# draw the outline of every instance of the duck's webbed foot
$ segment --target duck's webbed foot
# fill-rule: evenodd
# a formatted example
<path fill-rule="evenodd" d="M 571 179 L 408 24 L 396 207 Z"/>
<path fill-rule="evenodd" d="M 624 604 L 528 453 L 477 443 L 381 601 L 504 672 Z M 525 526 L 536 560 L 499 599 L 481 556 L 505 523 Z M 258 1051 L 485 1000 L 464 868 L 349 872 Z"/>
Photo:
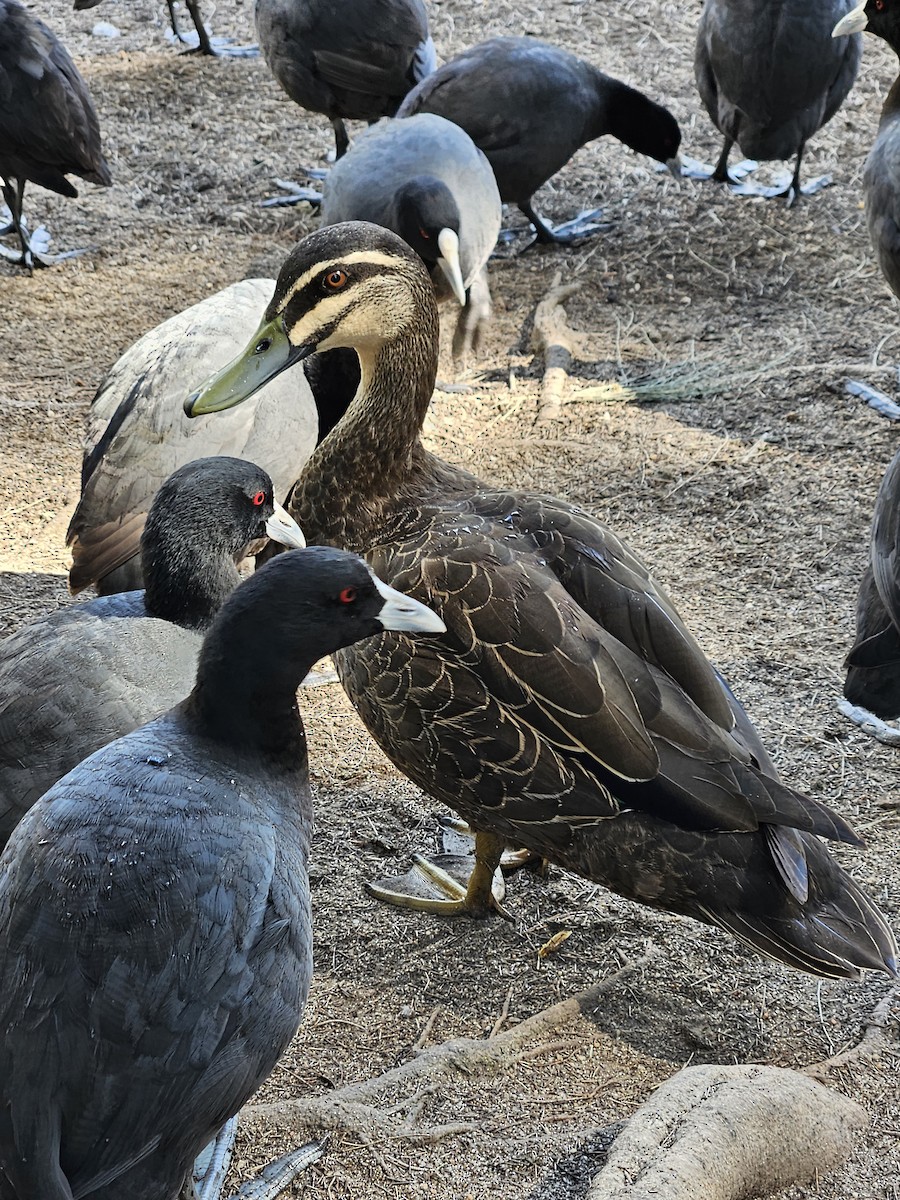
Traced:
<path fill-rule="evenodd" d="M 865 708 L 851 704 L 847 699 L 841 699 L 837 706 L 840 712 L 855 724 L 863 731 L 885 745 L 893 747 L 900 747 L 900 728 L 896 723 L 883 720 Z"/>
<path fill-rule="evenodd" d="M 505 843 L 493 834 L 478 832 L 476 836 L 474 860 L 472 855 L 441 854 L 429 859 L 417 854 L 413 856 L 414 866 L 403 876 L 372 881 L 366 884 L 367 890 L 378 899 L 398 906 L 447 915 L 465 915 L 475 918 L 482 918 L 493 912 L 510 919 L 502 904 L 505 894 L 505 886 L 499 866 Z"/>

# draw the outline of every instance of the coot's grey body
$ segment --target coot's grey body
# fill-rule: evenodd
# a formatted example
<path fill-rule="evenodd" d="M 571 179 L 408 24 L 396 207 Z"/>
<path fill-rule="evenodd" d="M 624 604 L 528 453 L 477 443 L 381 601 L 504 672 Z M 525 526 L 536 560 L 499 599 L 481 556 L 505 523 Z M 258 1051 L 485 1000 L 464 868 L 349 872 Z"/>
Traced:
<path fill-rule="evenodd" d="M 700 19 L 695 51 L 695 75 L 699 94 L 713 122 L 726 139 L 717 177 L 724 178 L 730 146 L 736 141 L 744 154 L 759 160 L 782 160 L 797 157 L 794 184 L 799 182 L 800 160 L 806 141 L 834 115 L 854 84 L 861 54 L 861 39 L 834 40 L 831 36 L 832 27 L 852 6 L 852 0 L 822 0 L 818 4 L 802 0 L 706 0 Z"/>
<path fill-rule="evenodd" d="M 398 117 L 423 112 L 439 114 L 461 126 L 486 155 L 494 171 L 502 201 L 516 203 L 534 224 L 532 194 L 564 165 L 583 144 L 608 133 L 640 152 L 667 162 L 676 158 L 681 136 L 674 118 L 659 104 L 561 48 L 527 37 L 494 38 L 465 51 L 439 68 L 408 95 L 398 111 Z"/>
<path fill-rule="evenodd" d="M 139 555 L 140 537 L 153 496 L 164 480 L 182 464 L 211 455 L 231 455 L 262 464 L 272 477 L 276 498 L 283 499 L 296 476 L 296 460 L 305 461 L 316 442 L 317 418 L 312 393 L 301 378 L 292 386 L 282 379 L 267 385 L 245 416 L 239 409 L 219 421 L 189 422 L 182 413 L 183 397 L 233 356 L 248 322 L 258 321 L 274 290 L 274 280 L 241 280 L 166 320 L 132 345 L 111 368 L 90 405 L 85 436 L 81 496 L 66 534 L 74 556 L 69 585 L 76 592 L 94 583 L 101 594 L 143 587 Z"/>
<path fill-rule="evenodd" d="M 22 249 L 20 261 L 28 266 L 52 261 L 32 251 L 26 230 L 22 226 L 22 196 L 26 182 L 30 181 L 67 197 L 79 194 L 65 176 L 70 173 L 105 187 L 112 183 L 109 168 L 103 156 L 97 115 L 88 88 L 65 48 L 53 32 L 16 0 L 0 0 L 0 177 L 3 197 L 11 212 L 14 230 L 18 233 Z"/>
<path fill-rule="evenodd" d="M 847 673 L 843 693 L 851 703 L 864 708 L 886 721 L 900 717 L 900 451 L 887 468 L 876 499 L 871 536 L 871 559 L 860 585 L 857 603 L 857 627 L 855 643 L 846 659 Z"/>
<path fill-rule="evenodd" d="M 458 210 L 459 261 L 464 285 L 468 289 L 494 249 L 501 222 L 501 203 L 494 175 L 487 158 L 460 127 L 449 121 L 428 113 L 402 120 L 384 119 L 358 137 L 349 152 L 330 170 L 324 184 L 320 221 L 325 226 L 353 220 L 369 221 L 405 236 L 398 198 L 405 183 L 428 176 L 447 186 Z M 453 294 L 443 275 L 430 269 L 434 264 L 426 259 L 439 299 L 447 299 Z"/>
<path fill-rule="evenodd" d="M 863 182 L 866 198 L 866 214 L 869 233 L 882 273 L 894 294 L 900 298 L 900 107 L 890 107 L 886 105 L 880 122 L 878 134 L 866 161 Z"/>
<path fill-rule="evenodd" d="M 338 159 L 349 145 L 343 119 L 374 120 L 393 115 L 406 93 L 435 68 L 435 50 L 428 32 L 427 14 L 422 0 L 347 0 L 339 5 L 332 0 L 256 0 L 256 21 L 260 45 L 273 75 L 287 94 L 303 108 L 327 115 L 334 126 Z"/>
<path fill-rule="evenodd" d="M 189 464 L 175 473 L 159 492 L 142 542 L 149 590 L 98 598 L 47 614 L 0 642 L 0 849 L 25 811 L 56 781 L 95 750 L 164 712 L 191 690 L 203 632 L 240 579 L 233 558 L 248 541 L 266 536 L 267 521 L 273 512 L 271 479 L 259 467 L 236 459 L 214 458 Z M 266 499 L 252 502 L 262 492 Z"/>
<path fill-rule="evenodd" d="M 43 796 L 18 826 L 0 858 L 0 1150 L 0 1200 L 175 1200 L 197 1154 L 265 1079 L 297 1028 L 312 972 L 307 862 L 311 815 L 305 735 L 296 704 L 296 687 L 316 658 L 385 629 L 439 633 L 445 627 L 427 608 L 381 585 L 361 560 L 329 547 L 278 556 L 227 600 L 203 643 L 194 691 L 164 716 L 93 754 Z"/>

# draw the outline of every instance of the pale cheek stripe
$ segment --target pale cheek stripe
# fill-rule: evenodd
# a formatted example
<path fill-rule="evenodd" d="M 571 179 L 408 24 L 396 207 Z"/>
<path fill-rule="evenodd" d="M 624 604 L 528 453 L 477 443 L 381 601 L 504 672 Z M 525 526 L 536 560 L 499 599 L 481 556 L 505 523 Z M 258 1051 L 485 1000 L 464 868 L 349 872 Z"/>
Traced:
<path fill-rule="evenodd" d="M 375 250 L 364 250 L 337 257 L 333 256 L 319 261 L 294 282 L 280 303 L 277 310 L 280 314 L 295 295 L 317 276 L 326 270 L 341 265 L 352 265 L 356 263 L 368 263 L 381 267 L 395 266 L 401 260 L 395 255 Z"/>
<path fill-rule="evenodd" d="M 295 346 L 303 345 L 312 333 L 325 327 L 353 305 L 352 294 L 346 295 L 341 293 L 325 296 L 318 302 L 313 310 L 304 316 L 287 331 L 288 340 Z"/>

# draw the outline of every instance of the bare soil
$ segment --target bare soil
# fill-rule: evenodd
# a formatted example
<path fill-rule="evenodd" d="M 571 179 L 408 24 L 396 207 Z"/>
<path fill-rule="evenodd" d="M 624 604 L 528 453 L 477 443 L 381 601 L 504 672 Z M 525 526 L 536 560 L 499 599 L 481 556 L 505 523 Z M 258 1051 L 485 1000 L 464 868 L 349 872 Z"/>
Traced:
<path fill-rule="evenodd" d="M 609 139 L 586 147 L 537 197 L 552 221 L 600 204 L 612 228 L 578 249 L 535 248 L 491 265 L 496 319 L 481 357 L 461 374 L 470 394 L 437 393 L 428 431 L 431 447 L 499 484 L 559 493 L 597 513 L 641 552 L 747 706 L 785 777 L 849 817 L 868 841 L 865 851 L 835 851 L 896 922 L 900 912 L 898 755 L 866 738 L 835 712 L 876 486 L 897 445 L 897 428 L 843 391 L 848 373 L 895 393 L 899 312 L 871 257 L 861 207 L 861 168 L 896 61 L 868 38 L 860 81 L 836 118 L 809 146 L 804 178 L 830 172 L 834 184 L 788 211 L 781 201 L 737 198 L 708 183 L 676 181 Z M 604 1158 L 605 1127 L 628 1116 L 656 1084 L 689 1061 L 805 1065 L 855 1041 L 889 982 L 875 975 L 859 983 L 818 982 L 762 960 L 716 931 L 640 908 L 559 870 L 513 878 L 508 903 L 515 922 L 447 922 L 387 909 L 364 894 L 363 880 L 405 866 L 411 851 L 435 843 L 434 806 L 392 768 L 370 741 L 336 685 L 303 695 L 317 799 L 313 876 L 317 971 L 302 1031 L 260 1098 L 316 1095 L 408 1060 L 429 1020 L 427 1043 L 488 1033 L 508 1002 L 507 1026 L 613 972 L 652 945 L 659 951 L 646 967 L 617 985 L 563 1043 L 499 1075 L 445 1081 L 422 1101 L 414 1127 L 470 1122 L 472 1131 L 434 1141 L 400 1134 L 403 1110 L 372 1124 L 369 1145 L 355 1132 L 340 1133 L 289 1194 L 318 1198 L 576 1200 Z M 329 124 L 286 101 L 261 60 L 203 61 L 168 44 L 165 6 L 145 0 L 114 0 L 77 14 L 62 0 L 44 0 L 38 11 L 66 41 L 95 94 L 115 183 L 108 191 L 84 185 L 76 202 L 28 187 L 27 211 L 50 226 L 58 248 L 93 245 L 93 253 L 30 277 L 0 263 L 0 599 L 4 632 L 66 598 L 64 531 L 78 494 L 82 416 L 107 367 L 147 328 L 244 274 L 274 273 L 287 251 L 316 221 L 308 209 L 261 209 L 276 176 L 295 177 L 333 144 Z M 692 45 L 699 4 L 429 0 L 435 38 L 442 58 L 495 32 L 532 33 L 563 44 L 668 104 L 681 122 L 686 153 L 713 161 L 720 143 L 693 90 Z M 897 1200 L 900 1169 L 899 1051 L 894 1026 L 891 1047 L 877 1062 L 842 1069 L 833 1082 L 867 1107 L 872 1126 L 843 1170 L 783 1193 L 783 1199 Z M 582 285 L 567 307 L 571 324 L 588 333 L 561 419 L 550 429 L 534 428 L 541 368 L 528 349 L 531 315 L 556 270 Z M 275 1123 L 266 1138 L 239 1141 L 233 1184 L 294 1143 Z M 210 13 L 213 32 L 252 41 L 250 4 L 224 0 Z M 637 384 L 636 396 L 579 397 L 578 390 L 604 380 Z M 561 929 L 572 935 L 545 959 L 537 950 Z M 119 38 L 91 36 L 96 20 L 113 22 Z"/>

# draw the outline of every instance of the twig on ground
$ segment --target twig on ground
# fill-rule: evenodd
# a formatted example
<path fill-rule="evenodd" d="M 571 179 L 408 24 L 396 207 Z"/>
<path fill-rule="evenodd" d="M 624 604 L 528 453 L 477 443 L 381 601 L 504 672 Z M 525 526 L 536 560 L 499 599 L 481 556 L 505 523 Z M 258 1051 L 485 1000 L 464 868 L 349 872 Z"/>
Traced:
<path fill-rule="evenodd" d="M 889 1040 L 886 1031 L 890 1022 L 892 1006 L 900 999 L 900 979 L 898 979 L 872 1011 L 865 1024 L 862 1037 L 857 1043 L 819 1062 L 807 1065 L 801 1070 L 806 1074 L 815 1078 L 824 1080 L 829 1072 L 836 1068 L 868 1061 L 880 1055 L 889 1044 Z"/>
<path fill-rule="evenodd" d="M 838 1166 L 852 1151 L 852 1135 L 868 1123 L 864 1111 L 850 1099 L 795 1071 L 769 1067 L 712 1065 L 686 1068 L 665 1082 L 636 1113 L 612 1146 L 606 1165 L 594 1178 L 585 1200 L 650 1200 L 651 1196 L 675 1200 L 737 1200 L 769 1194 Z"/>
<path fill-rule="evenodd" d="M 563 302 L 580 289 L 581 283 L 560 284 L 561 274 L 557 271 L 548 291 L 535 310 L 531 342 L 535 352 L 543 355 L 544 367 L 539 404 L 535 424 L 557 419 L 561 412 L 563 392 L 572 360 L 583 339 L 583 335 L 572 330 L 568 324 Z"/>

